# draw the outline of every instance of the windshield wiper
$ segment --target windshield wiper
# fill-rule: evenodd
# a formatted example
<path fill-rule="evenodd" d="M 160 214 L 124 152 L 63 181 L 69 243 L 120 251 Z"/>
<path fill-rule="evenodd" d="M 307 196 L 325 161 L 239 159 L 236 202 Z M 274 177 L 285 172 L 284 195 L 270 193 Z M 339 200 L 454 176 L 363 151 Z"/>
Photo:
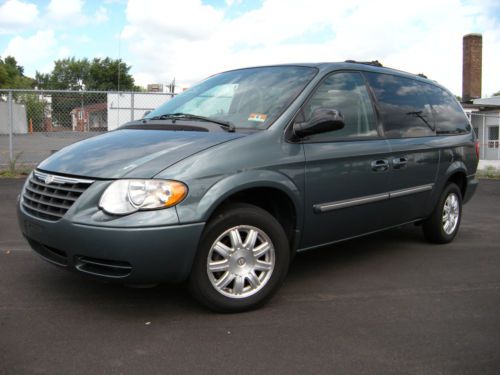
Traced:
<path fill-rule="evenodd" d="M 197 115 L 185 113 L 171 113 L 169 114 L 165 114 L 149 118 L 149 120 L 163 120 L 170 119 L 174 120 L 179 119 L 189 119 L 209 122 L 217 124 L 221 126 L 221 127 L 229 132 L 234 132 L 236 127 L 230 122 Z"/>

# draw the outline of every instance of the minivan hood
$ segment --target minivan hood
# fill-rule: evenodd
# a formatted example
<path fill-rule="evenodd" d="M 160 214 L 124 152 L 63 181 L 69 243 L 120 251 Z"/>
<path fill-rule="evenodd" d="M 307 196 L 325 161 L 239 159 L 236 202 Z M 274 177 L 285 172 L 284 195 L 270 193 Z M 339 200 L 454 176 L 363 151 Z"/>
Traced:
<path fill-rule="evenodd" d="M 105 179 L 127 178 L 150 178 L 171 165 L 193 154 L 218 144 L 241 137 L 242 133 L 183 131 L 132 129 L 121 129 L 75 143 L 62 149 L 42 162 L 38 168 L 48 172 Z"/>

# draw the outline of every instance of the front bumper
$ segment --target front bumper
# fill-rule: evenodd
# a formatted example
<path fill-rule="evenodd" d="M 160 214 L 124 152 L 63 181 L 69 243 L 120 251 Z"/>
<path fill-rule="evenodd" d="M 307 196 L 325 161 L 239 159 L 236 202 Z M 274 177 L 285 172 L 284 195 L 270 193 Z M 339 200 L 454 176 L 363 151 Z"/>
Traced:
<path fill-rule="evenodd" d="M 204 223 L 162 226 L 127 228 L 78 224 L 64 218 L 56 222 L 36 218 L 26 213 L 18 201 L 18 219 L 20 228 L 34 250 L 46 260 L 61 267 L 98 278 L 130 284 L 135 284 L 184 281 L 189 275 Z"/>

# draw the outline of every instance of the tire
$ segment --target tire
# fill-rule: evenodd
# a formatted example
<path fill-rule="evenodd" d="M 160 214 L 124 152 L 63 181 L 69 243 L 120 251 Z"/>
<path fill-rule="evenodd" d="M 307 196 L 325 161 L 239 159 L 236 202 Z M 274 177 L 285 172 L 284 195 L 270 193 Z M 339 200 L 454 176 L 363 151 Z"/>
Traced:
<path fill-rule="evenodd" d="M 462 196 L 459 187 L 454 183 L 448 183 L 445 187 L 433 212 L 423 223 L 423 231 L 426 238 L 430 242 L 442 244 L 451 242 L 455 237 L 459 229 L 462 215 Z"/>
<path fill-rule="evenodd" d="M 219 312 L 238 312 L 250 310 L 259 307 L 264 303 L 275 293 L 282 283 L 287 273 L 290 259 L 290 251 L 287 237 L 280 223 L 268 212 L 258 207 L 248 204 L 233 204 L 222 210 L 209 221 L 202 236 L 192 269 L 189 281 L 189 286 L 192 294 L 197 300 L 210 309 Z"/>

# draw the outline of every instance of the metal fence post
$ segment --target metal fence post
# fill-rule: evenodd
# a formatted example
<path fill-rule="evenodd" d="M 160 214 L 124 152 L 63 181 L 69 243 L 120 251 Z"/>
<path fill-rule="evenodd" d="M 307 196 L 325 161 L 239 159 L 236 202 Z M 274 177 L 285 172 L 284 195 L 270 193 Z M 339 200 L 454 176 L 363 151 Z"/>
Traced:
<path fill-rule="evenodd" d="M 12 91 L 8 91 L 8 104 L 9 124 L 9 159 L 11 166 L 14 160 L 13 155 L 13 118 Z"/>
<path fill-rule="evenodd" d="M 85 92 L 81 91 L 81 107 L 80 111 L 82 119 L 82 127 L 81 131 L 84 132 L 86 131 L 86 125 L 84 107 L 84 93 Z"/>
<path fill-rule="evenodd" d="M 486 120 L 486 117 L 483 113 L 482 118 L 482 138 L 483 144 L 481 148 L 483 150 L 482 155 L 483 156 L 482 159 L 486 159 L 487 144 L 486 139 L 486 128 L 485 124 Z"/>
<path fill-rule="evenodd" d="M 134 92 L 132 92 L 131 95 L 131 102 L 130 109 L 131 107 L 131 112 L 130 117 L 131 115 L 130 121 L 133 121 L 134 119 L 134 109 L 135 103 Z"/>
<path fill-rule="evenodd" d="M 497 132 L 497 139 L 496 143 L 497 153 L 497 160 L 500 160 L 500 115 L 498 118 L 498 126 L 499 130 Z"/>

